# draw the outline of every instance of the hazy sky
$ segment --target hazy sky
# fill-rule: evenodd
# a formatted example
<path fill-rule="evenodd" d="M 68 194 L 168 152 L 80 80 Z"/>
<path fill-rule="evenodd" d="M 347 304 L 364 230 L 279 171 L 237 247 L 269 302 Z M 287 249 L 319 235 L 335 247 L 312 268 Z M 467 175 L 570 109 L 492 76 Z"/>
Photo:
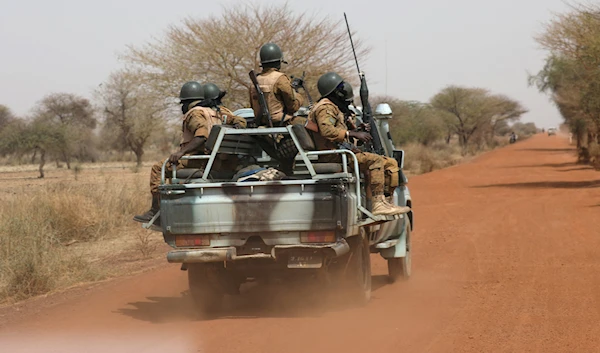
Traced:
<path fill-rule="evenodd" d="M 401 99 L 426 101 L 444 86 L 451 84 L 483 87 L 521 101 L 530 111 L 522 120 L 535 122 L 539 127 L 555 125 L 561 121 L 560 115 L 546 97 L 527 85 L 527 72 L 536 73 L 542 66 L 545 55 L 532 38 L 553 15 L 566 9 L 562 0 L 423 0 L 415 1 L 347 0 L 343 1 L 303 0 L 289 2 L 292 9 L 331 16 L 334 20 L 343 20 L 343 12 L 347 13 L 352 29 L 372 46 L 371 56 L 361 66 L 368 79 L 371 95 L 386 93 Z M 0 15 L 0 103 L 9 106 L 17 115 L 27 114 L 37 101 L 52 92 L 70 92 L 92 98 L 92 90 L 120 65 L 116 54 L 125 50 L 128 44 L 141 44 L 162 34 L 167 27 L 188 16 L 201 17 L 219 13 L 222 6 L 234 6 L 239 1 L 173 0 L 120 0 L 86 1 L 78 0 L 12 1 L 2 0 Z M 283 3 L 279 1 L 256 0 L 263 3 Z M 386 81 L 386 56 L 387 60 L 387 86 Z"/>

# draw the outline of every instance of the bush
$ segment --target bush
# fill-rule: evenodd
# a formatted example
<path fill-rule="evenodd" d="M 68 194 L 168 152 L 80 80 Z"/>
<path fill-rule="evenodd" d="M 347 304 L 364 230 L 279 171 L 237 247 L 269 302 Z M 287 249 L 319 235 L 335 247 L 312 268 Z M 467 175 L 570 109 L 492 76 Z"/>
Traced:
<path fill-rule="evenodd" d="M 438 141 L 429 146 L 425 146 L 418 143 L 410 143 L 403 147 L 405 154 L 405 170 L 412 174 L 422 174 L 457 164 L 464 158 L 461 154 L 461 149 L 456 143 L 447 144 L 442 141 Z"/>
<path fill-rule="evenodd" d="M 88 258 L 67 247 L 74 242 L 86 242 L 113 237 L 117 230 L 131 224 L 131 214 L 143 209 L 148 201 L 147 191 L 141 189 L 139 183 L 115 183 L 108 177 L 102 181 L 93 183 L 61 182 L 28 189 L 24 188 L 6 196 L 2 195 L 0 206 L 0 302 L 8 298 L 21 299 L 51 291 L 57 288 L 83 281 L 97 280 L 104 274 L 95 270 L 89 265 Z"/>

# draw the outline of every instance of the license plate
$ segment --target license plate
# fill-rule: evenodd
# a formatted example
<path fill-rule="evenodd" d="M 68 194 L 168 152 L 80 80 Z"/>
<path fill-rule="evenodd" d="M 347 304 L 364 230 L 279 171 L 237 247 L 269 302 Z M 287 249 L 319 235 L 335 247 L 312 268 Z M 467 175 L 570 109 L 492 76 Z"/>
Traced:
<path fill-rule="evenodd" d="M 322 268 L 322 256 L 319 254 L 291 254 L 288 258 L 288 263 L 287 268 Z"/>

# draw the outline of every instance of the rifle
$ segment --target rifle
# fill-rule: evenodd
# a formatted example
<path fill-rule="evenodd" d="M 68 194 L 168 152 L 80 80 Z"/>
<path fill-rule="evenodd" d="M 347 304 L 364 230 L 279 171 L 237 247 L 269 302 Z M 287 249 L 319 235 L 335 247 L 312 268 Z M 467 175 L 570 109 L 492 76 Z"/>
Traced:
<path fill-rule="evenodd" d="M 269 111 L 267 102 L 265 97 L 258 83 L 256 74 L 253 69 L 249 72 L 249 76 L 253 84 L 255 89 L 258 96 L 258 100 L 260 108 L 257 118 L 262 122 L 266 119 L 268 122 L 270 128 L 273 128 L 273 124 L 272 117 Z M 277 150 L 277 139 L 276 134 L 273 133 L 272 135 L 274 142 L 274 146 Z"/>
<path fill-rule="evenodd" d="M 351 33 L 346 14 L 344 12 L 344 16 L 348 32 L 355 61 L 361 84 L 360 91 L 360 95 L 362 107 L 362 120 L 370 125 L 370 133 L 372 137 L 371 147 L 370 150 L 377 154 L 384 155 L 385 151 L 382 146 L 380 136 L 375 122 L 372 113 L 371 107 L 368 99 L 369 97 L 369 93 L 365 76 L 360 70 Z"/>

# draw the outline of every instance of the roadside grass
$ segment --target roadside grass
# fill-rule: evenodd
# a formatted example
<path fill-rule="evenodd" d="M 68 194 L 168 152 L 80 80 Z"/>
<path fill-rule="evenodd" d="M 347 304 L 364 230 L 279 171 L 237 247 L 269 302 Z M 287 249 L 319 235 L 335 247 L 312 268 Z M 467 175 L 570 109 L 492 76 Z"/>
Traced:
<path fill-rule="evenodd" d="M 404 170 L 410 175 L 419 175 L 459 164 L 473 157 L 491 150 L 508 145 L 507 138 L 496 137 L 490 145 L 470 146 L 464 150 L 455 139 L 448 143 L 444 141 L 438 141 L 426 146 L 419 143 L 409 143 L 401 147 L 405 152 Z"/>
<path fill-rule="evenodd" d="M 148 235 L 142 236 L 136 233 L 147 232 L 134 225 L 130 217 L 146 208 L 149 201 L 148 191 L 144 188 L 143 177 L 121 178 L 109 174 L 98 177 L 95 173 L 89 173 L 86 182 L 83 176 L 84 171 L 78 170 L 76 182 L 72 176 L 68 179 L 51 182 L 47 181 L 36 185 L 22 185 L 11 188 L 3 187 L 0 191 L 0 303 L 24 299 L 78 283 L 100 280 L 111 274 L 110 270 L 97 255 L 110 259 L 110 254 L 126 250 L 117 243 L 114 249 L 107 248 L 90 255 L 89 249 L 107 241 L 127 237 L 128 249 L 135 249 L 137 244 L 130 244 L 138 239 L 144 239 L 144 257 L 150 256 Z"/>

